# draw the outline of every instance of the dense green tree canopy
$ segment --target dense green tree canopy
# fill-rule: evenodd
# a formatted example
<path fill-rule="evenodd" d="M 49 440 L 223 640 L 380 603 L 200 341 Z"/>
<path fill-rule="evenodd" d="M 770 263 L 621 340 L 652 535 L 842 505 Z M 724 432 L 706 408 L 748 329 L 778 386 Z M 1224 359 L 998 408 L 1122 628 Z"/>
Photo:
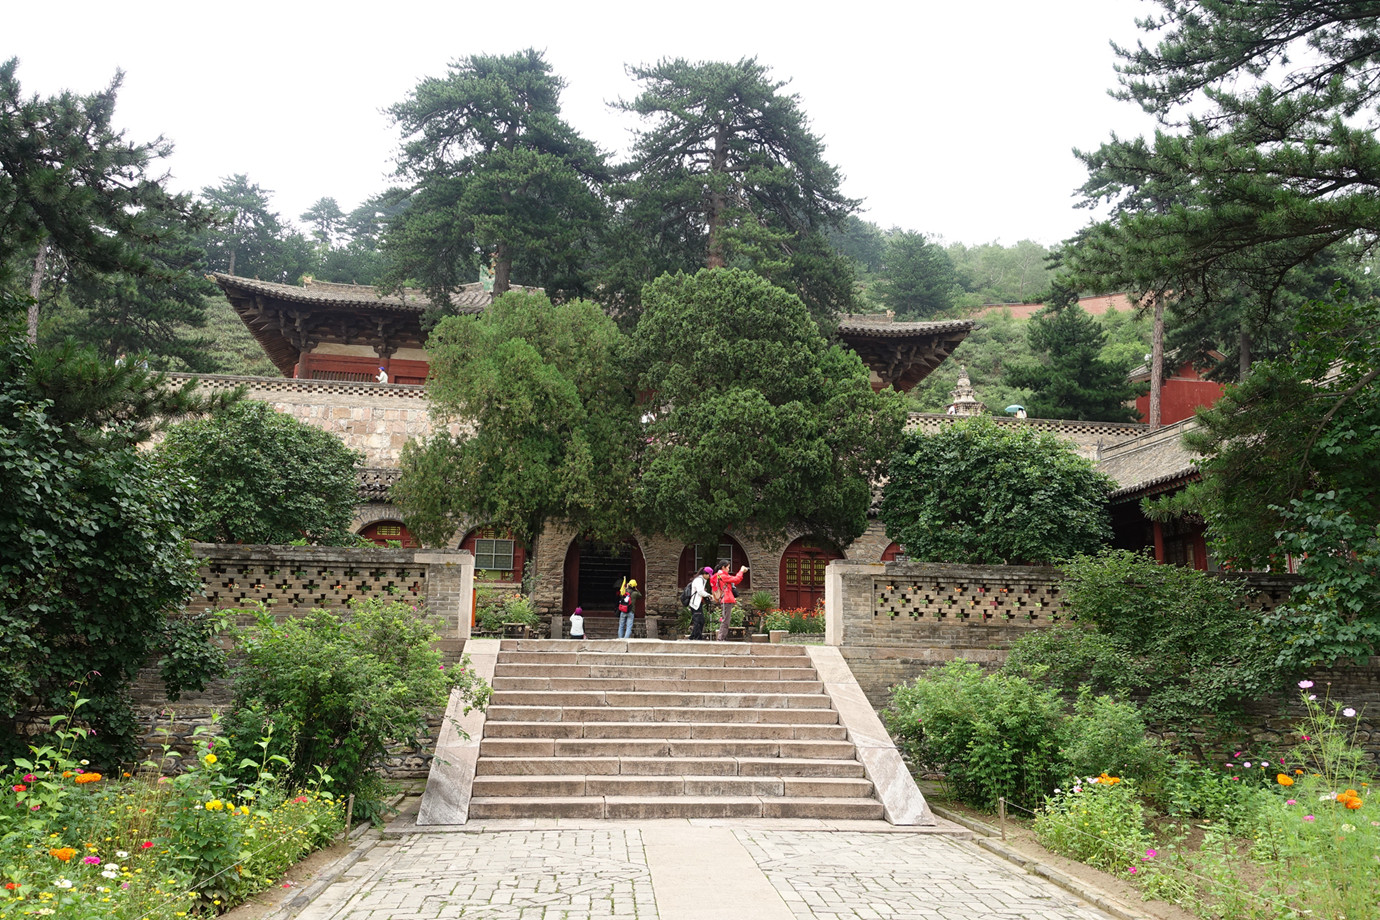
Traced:
<path fill-rule="evenodd" d="M 887 240 L 883 262 L 883 273 L 873 291 L 887 307 L 894 311 L 898 320 L 924 320 L 940 315 L 952 307 L 957 280 L 952 262 L 944 248 L 917 232 L 892 232 Z"/>
<path fill-rule="evenodd" d="M 1295 345 L 1287 357 L 1257 363 L 1244 384 L 1230 386 L 1214 408 L 1198 413 L 1199 428 L 1186 434 L 1186 442 L 1203 457 L 1199 464 L 1203 478 L 1174 498 L 1158 503 L 1157 513 L 1194 513 L 1205 519 L 1213 552 L 1229 564 L 1248 569 L 1281 564 L 1285 553 L 1293 554 L 1308 582 L 1280 612 L 1280 627 L 1291 645 L 1287 656 L 1301 665 L 1380 653 L 1380 498 L 1375 491 L 1380 469 L 1380 306 L 1370 299 L 1357 303 L 1317 302 L 1301 310 Z"/>
<path fill-rule="evenodd" d="M 174 696 L 181 687 L 198 688 L 213 655 L 205 642 L 170 643 L 170 630 L 196 639 L 196 623 L 170 623 L 197 585 L 197 566 L 181 531 L 189 485 L 155 466 L 137 446 L 160 420 L 211 407 L 133 364 L 117 365 L 69 343 L 51 351 L 28 345 L 11 332 L 0 347 L 0 557 L 0 759 L 20 751 L 34 739 L 19 731 L 30 719 L 69 708 L 72 688 L 91 700 L 81 715 L 95 731 L 86 749 L 105 766 L 136 757 L 138 724 L 126 698 L 129 684 L 154 652 L 170 645 L 201 648 L 189 670 L 176 654 L 165 660 L 162 674 Z"/>
<path fill-rule="evenodd" d="M 429 441 L 409 442 L 402 456 L 403 477 L 392 493 L 413 533 L 429 546 L 445 543 L 461 525 L 479 520 L 508 530 L 530 548 L 549 518 L 563 519 L 578 529 L 609 539 L 621 538 L 632 528 L 631 493 L 639 427 L 625 368 L 620 363 L 623 335 L 596 304 L 580 300 L 554 305 L 544 295 L 508 292 L 480 316 L 445 317 L 427 342 L 431 360 L 429 396 L 437 424 Z"/>
<path fill-rule="evenodd" d="M 1112 364 L 1101 357 L 1107 336 L 1098 322 L 1081 308 L 1073 292 L 1064 290 L 1061 298 L 1053 301 L 1031 318 L 1027 329 L 1031 351 L 1037 360 L 1017 363 L 1007 370 L 1006 384 L 1032 391 L 1026 407 L 1029 415 L 1039 418 L 1061 418 L 1103 421 L 1136 421 L 1135 408 L 1125 405 L 1136 396 L 1136 388 L 1126 381 L 1129 366 Z"/>
<path fill-rule="evenodd" d="M 665 272 L 732 266 L 756 271 L 797 292 L 827 326 L 829 315 L 852 302 L 851 267 L 830 248 L 822 233 L 838 226 L 859 203 L 841 195 L 839 171 L 825 160 L 823 142 L 811 132 L 797 96 L 782 93 L 785 83 L 772 78 L 767 67 L 750 58 L 733 63 L 668 60 L 627 69 L 644 87 L 633 100 L 616 103 L 619 109 L 640 115 L 648 125 L 637 134 L 630 162 L 623 169 L 625 180 L 615 192 L 620 204 L 615 245 L 610 261 L 611 284 L 633 289 Z"/>
<path fill-rule="evenodd" d="M 889 390 L 874 394 L 857 354 L 827 343 L 800 299 L 755 275 L 732 269 L 703 269 L 694 275 L 663 276 L 644 290 L 644 313 L 632 338 L 632 362 L 644 401 L 646 440 L 638 487 L 645 528 L 691 542 L 711 543 L 727 530 L 753 528 L 778 537 L 792 526 L 845 545 L 865 530 L 872 487 L 898 438 L 904 416 L 898 396 Z"/>
<path fill-rule="evenodd" d="M 1046 247 L 1030 240 L 1022 240 L 1010 246 L 1003 246 L 996 241 L 978 245 L 952 244 L 945 248 L 965 295 L 964 302 L 973 305 L 997 303 L 1022 303 L 1034 301 L 1045 296 L 1053 278 L 1048 262 L 1050 254 Z"/>
<path fill-rule="evenodd" d="M 264 402 L 244 401 L 222 413 L 172 426 L 155 450 L 160 465 L 194 483 L 194 500 L 183 525 L 190 538 L 207 542 L 263 544 L 281 544 L 299 540 L 329 545 L 345 545 L 353 541 L 349 530 L 357 500 L 356 468 L 361 454 L 346 447 L 337 436 L 278 412 Z"/>
<path fill-rule="evenodd" d="M 552 296 L 576 296 L 586 290 L 591 248 L 602 228 L 606 212 L 596 187 L 607 174 L 601 153 L 560 118 L 559 96 L 565 85 L 538 51 L 530 49 L 505 56 L 473 55 L 452 63 L 446 78 L 425 78 L 406 99 L 388 110 L 403 134 L 398 174 L 408 182 L 407 206 L 391 221 L 385 242 L 394 282 L 417 279 L 440 306 L 448 305 L 450 290 L 477 279 L 480 265 L 493 266 L 495 293 L 505 293 L 513 282 L 544 287 Z"/>
<path fill-rule="evenodd" d="M 1100 549 L 1112 535 L 1105 504 L 1112 483 L 1063 440 L 1025 425 L 1000 426 L 988 418 L 978 418 L 954 423 L 933 434 L 912 431 L 891 461 L 880 512 L 890 538 L 901 544 L 910 558 L 918 561 L 992 564 L 1047 563 Z"/>

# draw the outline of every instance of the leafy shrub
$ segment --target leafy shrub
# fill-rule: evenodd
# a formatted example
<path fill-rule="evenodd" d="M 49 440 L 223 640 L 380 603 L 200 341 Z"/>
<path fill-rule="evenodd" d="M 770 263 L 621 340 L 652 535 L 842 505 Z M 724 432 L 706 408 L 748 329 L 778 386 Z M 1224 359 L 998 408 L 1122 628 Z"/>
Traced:
<path fill-rule="evenodd" d="M 215 416 L 173 425 L 154 453 L 160 466 L 195 481 L 195 509 L 186 519 L 189 537 L 207 542 L 281 544 L 300 539 L 327 545 L 355 545 L 356 539 L 349 531 L 357 499 L 356 467 L 362 456 L 345 446 L 338 437 L 273 409 L 269 404 L 246 400 Z"/>
<path fill-rule="evenodd" d="M 901 748 L 922 771 L 941 773 L 959 798 L 979 807 L 994 808 L 1002 797 L 1032 810 L 1066 773 L 1059 752 L 1064 706 L 1058 695 L 1021 678 L 1000 674 L 985 675 L 974 662 L 957 660 L 895 690 L 886 719 Z"/>
<path fill-rule="evenodd" d="M 265 608 L 255 609 L 256 623 L 243 635 L 239 649 L 243 659 L 236 676 L 235 697 L 225 733 L 237 764 L 261 762 L 260 738 L 271 738 L 266 752 L 287 761 L 285 783 L 296 788 L 316 780 L 322 770 L 332 778 L 322 786 L 339 797 L 355 794 L 357 814 L 376 818 L 382 806 L 382 781 L 375 769 L 389 742 L 414 743 L 427 730 L 427 717 L 444 711 L 451 688 L 460 687 L 468 706 L 484 707 L 490 688 L 466 666 L 446 671 L 434 646 L 435 626 L 412 605 L 375 598 L 354 602 L 346 616 L 316 609 L 307 616 L 278 623 Z"/>
<path fill-rule="evenodd" d="M 1153 858 L 1153 839 L 1145 826 L 1145 813 L 1134 783 L 1104 774 L 1098 777 L 1076 782 L 1067 789 L 1058 791 L 1041 810 L 1034 823 L 1034 829 L 1041 843 L 1055 853 L 1113 872 L 1136 866 L 1146 857 Z"/>
<path fill-rule="evenodd" d="M 889 537 L 904 546 L 913 561 L 997 564 L 1047 562 L 1102 548 L 1112 535 L 1105 505 L 1111 482 L 1066 442 L 1053 435 L 1027 426 L 1002 427 L 987 418 L 960 421 L 930 435 L 919 431 L 908 433 L 900 450 L 891 458 L 880 513 Z"/>
<path fill-rule="evenodd" d="M 1060 752 L 1069 772 L 1076 776 L 1098 775 L 1104 773 L 1125 777 L 1146 778 L 1154 774 L 1159 761 L 1155 747 L 1146 737 L 1146 726 L 1135 706 L 1104 696 L 1095 697 L 1087 692 L 1080 694 L 1071 716 L 1060 730 L 1065 740 Z"/>
<path fill-rule="evenodd" d="M 529 598 L 521 594 L 495 595 L 491 589 L 480 589 L 481 593 L 476 597 L 476 626 L 482 633 L 501 633 L 505 623 L 520 623 L 531 628 L 538 627 L 540 619 L 532 607 Z"/>
<path fill-rule="evenodd" d="M 1275 664 L 1280 644 L 1255 613 L 1241 606 L 1240 583 L 1179 566 L 1159 565 L 1143 554 L 1117 550 L 1094 556 L 1080 556 L 1064 564 L 1066 597 L 1078 626 L 1052 630 L 1016 642 L 1004 670 L 1036 679 L 1067 692 L 1086 685 L 1096 693 L 1141 699 L 1148 720 L 1179 728 L 1205 726 L 1226 733 L 1246 704 L 1283 689 L 1284 676 Z"/>

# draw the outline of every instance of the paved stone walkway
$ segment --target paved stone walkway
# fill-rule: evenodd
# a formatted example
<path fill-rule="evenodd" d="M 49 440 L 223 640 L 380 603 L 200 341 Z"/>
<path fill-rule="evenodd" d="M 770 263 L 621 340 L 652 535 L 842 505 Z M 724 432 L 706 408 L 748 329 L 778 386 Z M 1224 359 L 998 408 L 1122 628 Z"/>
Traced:
<path fill-rule="evenodd" d="M 594 823 L 556 829 L 485 829 L 481 832 L 419 833 L 385 839 L 297 916 L 302 920 L 379 920 L 481 918 L 488 920 L 851 920 L 1107 920 L 1108 915 L 965 841 L 940 835 L 775 829 L 765 826 L 702 826 L 687 821 Z"/>

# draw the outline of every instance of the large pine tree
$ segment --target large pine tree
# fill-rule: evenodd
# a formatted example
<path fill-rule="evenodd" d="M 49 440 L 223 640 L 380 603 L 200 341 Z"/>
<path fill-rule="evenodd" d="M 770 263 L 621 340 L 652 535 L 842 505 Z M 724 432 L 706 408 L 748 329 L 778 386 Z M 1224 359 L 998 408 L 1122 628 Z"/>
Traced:
<path fill-rule="evenodd" d="M 640 115 L 648 125 L 639 133 L 617 194 L 622 247 L 611 254 L 611 288 L 620 288 L 632 303 L 640 286 L 661 273 L 730 266 L 749 269 L 799 294 L 825 326 L 833 313 L 852 304 L 852 264 L 836 254 L 823 235 L 838 226 L 860 203 L 842 195 L 840 171 L 824 159 L 824 143 L 813 133 L 795 95 L 782 92 L 786 84 L 771 77 L 768 68 L 749 57 L 734 63 L 669 60 L 628 69 L 644 88 L 633 100 L 616 103 L 619 109 Z"/>
<path fill-rule="evenodd" d="M 565 85 L 537 50 L 499 56 L 473 55 L 453 63 L 446 78 L 425 78 L 406 99 L 388 110 L 403 133 L 398 174 L 409 183 L 406 206 L 391 222 L 383 245 L 392 262 L 391 281 L 421 280 L 437 305 L 448 305 L 448 293 L 460 284 L 476 280 L 481 265 L 493 267 L 493 292 L 501 295 L 514 283 L 542 286 L 556 298 L 582 294 L 588 287 L 590 253 L 606 218 L 599 187 L 607 175 L 602 154 L 560 118 L 560 94 Z"/>

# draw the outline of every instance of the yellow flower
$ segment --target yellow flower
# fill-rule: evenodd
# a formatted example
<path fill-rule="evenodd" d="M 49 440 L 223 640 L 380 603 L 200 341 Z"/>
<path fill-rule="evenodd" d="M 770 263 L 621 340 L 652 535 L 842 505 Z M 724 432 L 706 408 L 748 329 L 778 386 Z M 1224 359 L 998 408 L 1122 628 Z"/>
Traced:
<path fill-rule="evenodd" d="M 1285 774 L 1281 773 L 1276 776 L 1277 784 L 1288 787 L 1294 784 L 1293 778 Z"/>
<path fill-rule="evenodd" d="M 215 764 L 219 759 L 212 753 L 207 753 L 203 759 L 204 763 L 208 765 Z"/>

